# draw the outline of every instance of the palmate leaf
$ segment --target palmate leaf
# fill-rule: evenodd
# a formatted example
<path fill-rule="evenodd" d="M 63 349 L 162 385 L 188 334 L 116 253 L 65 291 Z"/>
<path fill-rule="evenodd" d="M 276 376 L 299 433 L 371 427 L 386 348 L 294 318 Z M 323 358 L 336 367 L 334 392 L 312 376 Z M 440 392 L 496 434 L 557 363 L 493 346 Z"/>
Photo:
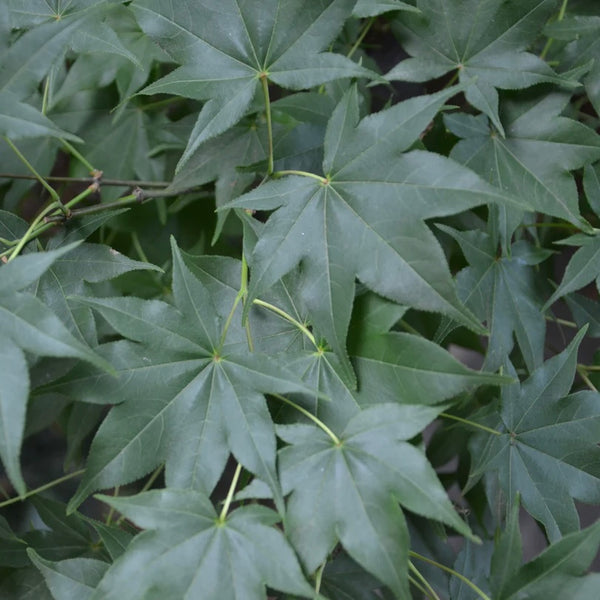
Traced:
<path fill-rule="evenodd" d="M 79 558 L 67 559 L 59 562 L 49 561 L 42 558 L 32 549 L 28 549 L 28 554 L 34 565 L 38 568 L 55 600 L 89 600 L 95 588 L 110 565 L 100 560 L 88 558 Z"/>
<path fill-rule="evenodd" d="M 469 442 L 473 460 L 469 488 L 485 471 L 497 473 L 501 487 L 509 499 L 520 493 L 524 508 L 535 518 L 543 524 L 550 539 L 555 540 L 579 527 L 579 521 L 573 498 L 590 503 L 600 503 L 600 393 L 584 391 L 569 395 L 575 372 L 578 346 L 585 332 L 584 327 L 565 350 L 536 369 L 525 382 L 504 387 L 502 391 L 502 405 L 495 419 L 487 423 L 497 428 L 499 435 L 478 434 Z"/>
<path fill-rule="evenodd" d="M 398 502 L 411 511 L 448 524 L 467 536 L 472 536 L 468 527 L 455 512 L 433 469 L 421 452 L 405 441 L 420 432 L 441 410 L 425 406 L 384 404 L 366 409 L 351 419 L 336 443 L 320 429 L 310 425 L 277 426 L 277 435 L 290 445 L 279 451 L 279 465 L 284 492 L 292 491 L 287 508 L 287 533 L 308 571 L 314 571 L 339 540 L 354 560 L 376 576 L 400 598 L 408 597 L 408 530 Z"/>
<path fill-rule="evenodd" d="M 148 263 L 132 260 L 106 245 L 83 243 L 75 251 L 57 259 L 36 283 L 35 295 L 59 317 L 75 337 L 95 347 L 98 343 L 95 324 L 90 309 L 79 304 L 72 304 L 67 300 L 68 296 L 83 295 L 87 292 L 86 282 L 95 283 L 106 281 L 133 270 L 147 270 L 162 271 L 157 267 Z M 48 244 L 51 248 L 57 244 Z"/>
<path fill-rule="evenodd" d="M 314 591 L 305 580 L 293 551 L 280 531 L 274 526 L 280 518 L 273 510 L 258 505 L 241 507 L 231 512 L 223 523 L 206 495 L 189 490 L 168 489 L 143 493 L 127 498 L 99 497 L 146 531 L 136 537 L 126 551 L 112 566 L 93 594 L 90 600 L 149 600 L 153 598 L 220 600 L 225 599 L 266 600 L 265 586 L 304 597 L 314 598 Z"/>
<path fill-rule="evenodd" d="M 257 353 L 229 351 L 220 341 L 220 322 L 207 290 L 187 268 L 177 247 L 173 241 L 173 293 L 176 308 L 160 301 L 146 301 L 135 298 L 81 299 L 87 305 L 95 309 L 121 334 L 142 343 L 118 342 L 99 349 L 114 365 L 119 377 L 112 382 L 107 378 L 93 380 L 87 373 L 78 381 L 68 383 L 66 387 L 72 394 L 82 387 L 89 390 L 78 397 L 82 400 L 106 402 L 126 401 L 113 409 L 101 426 L 92 444 L 85 475 L 69 506 L 72 511 L 93 491 L 124 483 L 140 477 L 165 460 L 168 486 L 189 486 L 210 494 L 220 476 L 230 452 L 249 470 L 269 484 L 276 499 L 282 498 L 275 470 L 275 431 L 262 393 L 313 392 L 287 369 L 282 360 Z"/>
<path fill-rule="evenodd" d="M 373 77 L 372 73 L 340 55 L 323 51 L 333 40 L 352 11 L 355 0 L 307 0 L 291 3 L 280 0 L 266 0 L 259 3 L 242 2 L 235 0 L 181 0 L 176 3 L 165 0 L 137 0 L 131 5 L 142 29 L 162 47 L 181 67 L 143 90 L 146 94 L 167 93 L 208 100 L 201 112 L 179 164 L 180 169 L 202 142 L 223 132 L 237 122 L 249 107 L 263 76 L 284 88 L 303 89 L 342 77 Z"/>
<path fill-rule="evenodd" d="M 475 171 L 486 180 L 511 193 L 527 198 L 536 211 L 564 219 L 589 232 L 590 226 L 579 213 L 577 188 L 574 179 L 569 172 L 595 161 L 600 157 L 600 137 L 593 130 L 578 122 L 560 115 L 569 100 L 569 95 L 561 93 L 534 93 L 503 100 L 499 107 L 500 118 L 505 128 L 506 138 L 500 138 L 492 132 L 485 118 L 459 114 L 445 116 L 446 127 L 462 138 L 452 151 L 450 156 Z M 519 221 L 519 214 L 513 211 L 503 233 L 505 240 L 509 240 Z"/>
<path fill-rule="evenodd" d="M 42 0 L 28 0 L 23 2 L 11 0 L 11 24 L 15 27 L 31 28 L 22 35 L 9 47 L 0 66 L 0 88 L 11 92 L 21 100 L 29 97 L 52 68 L 60 62 L 67 50 L 75 43 L 79 51 L 85 51 L 90 44 L 94 51 L 98 50 L 98 37 L 105 37 L 106 27 L 102 22 L 116 5 L 121 4 L 123 0 L 78 0 L 74 2 L 46 2 Z M 115 36 L 111 36 L 112 44 L 105 46 L 104 51 L 112 51 L 133 58 Z"/>
<path fill-rule="evenodd" d="M 520 0 L 516 3 L 498 0 L 418 0 L 417 5 L 422 15 L 399 12 L 394 30 L 402 46 L 412 57 L 401 62 L 386 75 L 388 80 L 426 81 L 457 69 L 460 81 L 475 80 L 465 91 L 466 98 L 474 106 L 489 116 L 496 128 L 504 135 L 504 129 L 498 114 L 498 94 L 496 89 L 520 89 L 544 82 L 551 82 L 573 87 L 577 85 L 555 74 L 545 61 L 524 49 L 541 33 L 542 28 L 557 6 L 556 0 Z"/>
<path fill-rule="evenodd" d="M 315 325 L 331 347 L 343 360 L 346 355 L 345 340 L 353 302 L 355 276 L 380 295 L 423 310 L 441 312 L 476 330 L 481 330 L 480 324 L 458 300 L 442 249 L 423 219 L 457 213 L 484 202 L 514 202 L 505 193 L 488 185 L 472 172 L 439 155 L 420 151 L 405 153 L 443 104 L 459 90 L 455 88 L 405 101 L 359 122 L 357 91 L 353 87 L 343 98 L 330 119 L 325 140 L 324 177 L 291 176 L 268 182 L 234 201 L 229 206 L 266 210 L 279 209 L 268 220 L 251 257 L 252 274 L 249 295 L 252 300 L 301 262 L 307 282 L 301 292 Z M 351 369 L 346 361 L 346 378 L 352 380 Z"/>
<path fill-rule="evenodd" d="M 526 244 L 514 244 L 511 257 L 498 257 L 491 237 L 480 231 L 457 231 L 445 226 L 439 227 L 456 239 L 470 265 L 456 275 L 459 297 L 478 317 L 487 322 L 490 332 L 484 367 L 495 372 L 513 349 L 513 334 L 516 339 L 529 371 L 542 365 L 545 337 L 545 322 L 541 308 L 542 302 L 537 289 L 540 284 L 535 271 L 530 265 L 541 261 L 547 254 L 531 259 L 529 255 L 530 249 Z"/>
<path fill-rule="evenodd" d="M 54 262 L 72 251 L 79 244 L 75 243 L 56 250 L 19 256 L 0 267 L 0 351 L 2 355 L 3 375 L 0 381 L 0 456 L 11 481 L 19 493 L 24 493 L 26 488 L 20 471 L 19 456 L 24 433 L 26 411 L 29 392 L 29 374 L 23 350 L 43 356 L 73 357 L 88 361 L 98 367 L 110 371 L 110 365 L 72 335 L 55 313 L 31 294 L 23 290 L 38 280 L 51 266 Z"/>
<path fill-rule="evenodd" d="M 574 254 L 567 265 L 563 278 L 559 286 L 545 304 L 544 309 L 548 308 L 557 300 L 565 295 L 577 290 L 583 287 L 595 279 L 600 278 L 600 235 L 587 237 L 579 236 L 574 239 L 572 243 L 581 246 Z M 570 240 L 568 239 L 561 242 L 569 244 Z"/>
<path fill-rule="evenodd" d="M 13 140 L 46 136 L 60 137 L 73 141 L 81 141 L 79 138 L 59 128 L 48 118 L 32 106 L 21 101 L 12 93 L 5 90 L 0 90 L 0 135 L 5 136 Z"/>

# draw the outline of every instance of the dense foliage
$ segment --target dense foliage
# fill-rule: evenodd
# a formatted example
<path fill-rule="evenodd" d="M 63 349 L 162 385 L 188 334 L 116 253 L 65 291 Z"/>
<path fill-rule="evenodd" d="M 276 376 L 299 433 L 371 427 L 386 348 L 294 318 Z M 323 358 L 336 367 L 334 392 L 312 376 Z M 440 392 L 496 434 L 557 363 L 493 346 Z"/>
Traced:
<path fill-rule="evenodd" d="M 600 574 L 587 572 L 600 546 L 600 522 L 580 525 L 581 506 L 600 504 L 600 354 L 595 355 L 600 329 L 600 3 L 591 0 L 3 0 L 0 7 L 0 454 L 4 470 L 0 525 L 0 597 L 62 600 L 327 598 L 331 600 L 399 599 L 598 599 Z M 548 547 L 536 556 L 523 552 L 521 524 L 527 515 Z M 58 454 L 59 468 L 43 454 Z"/>

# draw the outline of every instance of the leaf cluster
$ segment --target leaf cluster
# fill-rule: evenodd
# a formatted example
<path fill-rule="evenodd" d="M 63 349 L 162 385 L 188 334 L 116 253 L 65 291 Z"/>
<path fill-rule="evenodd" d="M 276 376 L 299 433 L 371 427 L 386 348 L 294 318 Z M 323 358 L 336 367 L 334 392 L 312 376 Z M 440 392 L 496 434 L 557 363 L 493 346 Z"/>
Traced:
<path fill-rule="evenodd" d="M 510 600 L 558 597 L 597 600 L 600 583 L 598 572 L 600 484 L 600 178 L 600 7 L 593 0 L 177 0 L 9 0 L 0 4 L 0 457 L 3 471 L 0 483 L 0 597 L 48 599 L 389 599 Z M 523 527 L 526 517 L 542 542 L 533 553 Z"/>

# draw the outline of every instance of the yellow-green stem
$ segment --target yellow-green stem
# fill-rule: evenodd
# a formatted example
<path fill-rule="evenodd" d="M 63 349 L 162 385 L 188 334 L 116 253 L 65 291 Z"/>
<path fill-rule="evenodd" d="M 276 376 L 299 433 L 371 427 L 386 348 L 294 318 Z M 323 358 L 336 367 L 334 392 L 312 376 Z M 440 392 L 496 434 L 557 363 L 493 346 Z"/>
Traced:
<path fill-rule="evenodd" d="M 272 127 L 271 108 L 267 75 L 263 73 L 260 77 L 265 103 L 265 111 L 267 127 L 268 141 L 268 163 L 267 174 L 270 175 L 273 173 L 274 165 L 274 160 L 273 137 Z"/>
<path fill-rule="evenodd" d="M 65 139 L 61 138 L 61 142 L 66 149 L 86 167 L 90 172 L 97 171 L 86 158 L 71 144 Z"/>
<path fill-rule="evenodd" d="M 580 376 L 590 390 L 594 392 L 598 392 L 598 389 L 596 387 L 589 378 L 584 370 L 580 368 L 577 368 L 577 371 Z"/>
<path fill-rule="evenodd" d="M 421 555 L 413 551 L 409 551 L 409 556 L 426 562 L 458 578 L 471 588 L 482 600 L 491 600 L 489 596 L 483 592 L 480 588 L 463 575 L 452 569 L 438 562 Z"/>
<path fill-rule="evenodd" d="M 55 203 L 52 203 L 40 212 L 38 216 L 33 220 L 25 234 L 21 238 L 19 242 L 13 250 L 7 262 L 9 262 L 18 256 L 21 251 L 28 242 L 35 238 L 34 232 L 39 224 L 47 214 L 56 209 Z"/>
<path fill-rule="evenodd" d="M 374 23 L 375 21 L 375 17 L 371 17 L 364 27 L 359 36 L 348 53 L 346 54 L 347 58 L 351 58 L 362 42 L 364 38 Z"/>
<path fill-rule="evenodd" d="M 440 413 L 439 416 L 445 418 L 457 421 L 475 428 L 477 428 L 487 432 L 499 436 L 503 434 L 498 431 L 488 427 L 466 419 L 451 414 L 445 413 Z"/>
<path fill-rule="evenodd" d="M 23 163 L 30 171 L 45 189 L 46 189 L 55 203 L 61 204 L 60 199 L 57 193 L 45 180 L 29 162 L 26 158 L 15 145 L 8 137 L 4 136 L 4 139 L 11 148 Z"/>
<path fill-rule="evenodd" d="M 269 303 L 263 301 L 259 299 L 254 299 L 253 304 L 267 309 L 275 313 L 295 326 L 306 336 L 317 349 L 319 348 L 315 338 L 311 331 L 304 325 L 295 319 L 290 315 L 281 309 Z"/>
<path fill-rule="evenodd" d="M 28 498 L 69 480 L 81 475 L 85 472 L 85 469 L 81 469 L 45 484 L 33 490 L 31 490 L 21 496 L 14 497 L 0 503 L 0 508 L 23 501 Z"/>
<path fill-rule="evenodd" d="M 273 178 L 278 178 L 285 175 L 296 175 L 315 179 L 324 185 L 328 184 L 327 178 L 320 176 L 316 174 L 304 171 L 298 170 L 284 170 L 273 173 Z"/>
<path fill-rule="evenodd" d="M 414 565 L 410 560 L 409 563 L 409 570 L 413 572 L 416 576 L 422 583 L 426 590 L 419 586 L 421 590 L 429 597 L 433 600 L 440 600 L 439 596 L 423 576 Z"/>
<path fill-rule="evenodd" d="M 568 0 L 563 0 L 559 13 L 557 17 L 557 22 L 562 21 L 565 15 L 568 2 Z M 545 59 L 546 56 L 554 40 L 553 38 L 549 38 L 546 43 L 540 55 L 540 59 Z"/>
<path fill-rule="evenodd" d="M 278 394 L 271 394 L 276 398 L 285 403 L 291 406 L 297 410 L 305 416 L 311 420 L 323 431 L 327 434 L 336 445 L 341 445 L 341 441 L 330 428 L 314 415 L 307 410 L 301 406 L 290 400 Z"/>
<path fill-rule="evenodd" d="M 242 464 L 238 463 L 226 498 L 221 512 L 219 516 L 219 523 L 222 524 L 225 522 L 229 509 L 241 471 L 241 465 Z"/>
<path fill-rule="evenodd" d="M 319 567 L 316 572 L 315 575 L 315 595 L 318 595 L 320 591 L 324 569 L 327 563 L 326 559 Z"/>
<path fill-rule="evenodd" d="M 43 94 L 42 101 L 41 113 L 46 116 L 48 98 L 49 94 L 50 76 L 48 76 L 45 81 Z"/>
<path fill-rule="evenodd" d="M 131 234 L 132 243 L 135 250 L 142 262 L 150 263 L 150 262 L 142 247 L 138 236 L 136 231 L 134 230 Z"/>
<path fill-rule="evenodd" d="M 96 186 L 92 184 L 87 188 L 64 205 L 68 209 L 76 205 L 96 190 Z"/>
<path fill-rule="evenodd" d="M 104 523 L 108 526 L 110 525 L 114 516 L 115 510 L 116 509 L 112 506 L 111 505 L 108 514 Z M 116 486 L 113 493 L 113 497 L 118 497 L 119 493 L 120 486 Z"/>

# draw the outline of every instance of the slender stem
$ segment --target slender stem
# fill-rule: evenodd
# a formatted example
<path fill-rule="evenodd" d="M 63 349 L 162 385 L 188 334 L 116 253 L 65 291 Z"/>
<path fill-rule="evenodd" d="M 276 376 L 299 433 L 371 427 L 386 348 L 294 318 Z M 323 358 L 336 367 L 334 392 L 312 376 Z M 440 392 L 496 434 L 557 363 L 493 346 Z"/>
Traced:
<path fill-rule="evenodd" d="M 577 324 L 574 322 L 558 318 L 553 317 L 548 315 L 545 315 L 545 319 L 567 327 L 574 328 L 578 328 Z"/>
<path fill-rule="evenodd" d="M 247 262 L 245 258 L 245 254 L 242 252 L 241 278 L 240 289 L 240 293 L 242 293 L 242 304 L 245 305 L 247 300 L 248 290 L 248 267 Z M 252 352 L 254 351 L 254 346 L 251 333 L 250 324 L 248 319 L 246 319 L 246 323 L 244 325 L 249 351 Z"/>
<path fill-rule="evenodd" d="M 316 572 L 315 575 L 315 595 L 318 595 L 320 591 L 324 569 L 327 563 L 326 559 L 319 567 Z"/>
<path fill-rule="evenodd" d="M 66 149 L 86 167 L 90 172 L 97 171 L 86 158 L 71 144 L 65 139 L 61 138 L 61 142 Z"/>
<path fill-rule="evenodd" d="M 23 163 L 31 172 L 34 176 L 32 178 L 37 180 L 47 190 L 54 202 L 60 204 L 60 199 L 57 193 L 37 171 L 20 151 L 8 137 L 4 136 L 4 139 L 11 148 Z"/>
<path fill-rule="evenodd" d="M 448 567 L 444 565 L 426 557 L 419 554 L 413 551 L 409 551 L 409 556 L 421 560 L 439 568 L 453 575 L 462 581 L 467 585 L 484 600 L 491 600 L 489 596 L 483 592 L 480 588 L 463 575 Z"/>
<path fill-rule="evenodd" d="M 412 334 L 416 335 L 420 337 L 424 337 L 423 334 L 416 329 L 404 320 L 400 320 L 399 325 L 408 332 Z"/>
<path fill-rule="evenodd" d="M 545 59 L 546 56 L 554 40 L 553 38 L 548 38 L 548 39 L 540 55 L 540 59 Z M 566 9 L 567 8 L 568 0 L 563 0 L 559 13 L 557 17 L 557 22 L 562 21 L 565 15 Z"/>
<path fill-rule="evenodd" d="M 64 206 L 69 209 L 77 204 L 88 196 L 93 192 L 97 191 L 97 185 L 92 184 L 82 192 L 69 201 Z"/>
<path fill-rule="evenodd" d="M 114 208 L 119 208 L 133 204 L 139 203 L 139 194 L 130 194 L 132 195 L 125 196 L 114 202 L 94 205 L 71 211 L 71 217 L 74 217 L 93 214 L 110 210 Z M 64 219 L 62 216 L 57 215 L 48 217 L 45 221 L 48 223 L 59 222 L 63 223 Z"/>
<path fill-rule="evenodd" d="M 375 17 L 371 17 L 365 25 L 359 36 L 347 54 L 347 58 L 351 58 L 362 42 L 375 21 Z"/>
<path fill-rule="evenodd" d="M 112 506 L 111 505 L 108 514 L 104 523 L 109 527 L 111 523 L 116 509 Z M 116 486 L 114 489 L 113 497 L 118 497 L 119 493 L 120 486 Z"/>
<path fill-rule="evenodd" d="M 408 575 L 408 580 L 410 584 L 411 584 L 421 592 L 425 598 L 433 600 L 435 600 L 421 584 L 410 575 Z"/>
<path fill-rule="evenodd" d="M 235 299 L 232 307 L 224 325 L 222 333 L 219 344 L 219 354 L 224 345 L 227 333 L 238 305 L 242 299 L 243 295 L 241 292 L 238 292 Z"/>
<path fill-rule="evenodd" d="M 447 413 L 440 413 L 439 416 L 460 422 L 467 425 L 474 427 L 495 435 L 500 436 L 503 434 L 498 431 L 488 427 L 466 419 Z"/>
<path fill-rule="evenodd" d="M 219 523 L 224 523 L 226 519 L 229 509 L 241 471 L 241 465 L 242 464 L 238 463 L 226 498 L 221 512 L 219 518 Z"/>
<path fill-rule="evenodd" d="M 586 371 L 600 371 L 600 365 L 592 365 L 578 364 L 577 367 L 578 369 L 582 369 Z"/>
<path fill-rule="evenodd" d="M 47 104 L 49 93 L 50 80 L 50 76 L 48 76 L 45 81 L 43 94 L 42 101 L 41 113 L 46 116 L 47 108 Z"/>
<path fill-rule="evenodd" d="M 341 445 L 341 441 L 330 428 L 314 415 L 307 410 L 302 407 L 294 402 L 278 394 L 270 394 L 273 396 L 283 402 L 291 406 L 300 412 L 315 423 L 315 424 L 327 434 L 337 446 Z"/>
<path fill-rule="evenodd" d="M 144 492 L 148 490 L 149 490 L 163 470 L 164 469 L 164 465 L 160 465 L 159 468 L 158 466 L 145 483 L 143 487 L 141 488 L 140 493 Z"/>
<path fill-rule="evenodd" d="M 306 326 L 295 319 L 290 315 L 281 309 L 269 303 L 263 301 L 259 299 L 255 299 L 253 302 L 254 304 L 265 308 L 270 310 L 289 322 L 299 329 L 311 342 L 318 350 L 319 347 L 313 334 Z"/>
<path fill-rule="evenodd" d="M 17 244 L 18 244 L 19 240 L 18 239 L 14 240 L 9 240 L 5 238 L 0 237 L 0 243 L 7 246 L 13 246 Z"/>
<path fill-rule="evenodd" d="M 137 180 L 105 179 L 101 180 L 102 185 L 106 186 L 147 187 L 166 187 L 170 185 L 170 182 L 159 181 L 161 182 Z M 46 181 L 68 183 L 85 183 L 89 184 L 93 183 L 96 179 L 92 177 L 75 177 L 49 176 L 44 178 Z M 0 173 L 0 179 L 12 179 L 39 180 L 36 176 L 22 174 Z"/>
<path fill-rule="evenodd" d="M 24 495 L 11 498 L 10 499 L 0 503 L 0 508 L 23 501 L 28 498 L 78 476 L 86 472 L 84 468 L 54 480 L 24 494 Z"/>
<path fill-rule="evenodd" d="M 265 103 L 265 110 L 267 127 L 268 141 L 268 149 L 269 153 L 268 158 L 268 165 L 267 174 L 270 175 L 273 173 L 274 165 L 274 156 L 273 139 L 272 124 L 270 99 L 267 75 L 264 72 L 260 77 Z"/>
<path fill-rule="evenodd" d="M 315 179 L 324 185 L 328 185 L 328 179 L 324 177 L 309 172 L 297 170 L 284 170 L 278 171 L 273 173 L 273 178 L 278 178 L 282 176 L 289 175 L 296 175 Z"/>
<path fill-rule="evenodd" d="M 447 88 L 451 87 L 457 80 L 459 76 L 459 70 L 456 70 L 455 72 L 446 84 L 445 83 L 444 89 Z"/>
<path fill-rule="evenodd" d="M 596 387 L 589 378 L 584 370 L 580 368 L 577 368 L 577 371 L 580 376 L 587 386 L 591 391 L 598 392 L 598 390 Z"/>
<path fill-rule="evenodd" d="M 41 211 L 37 217 L 33 220 L 25 234 L 21 238 L 8 259 L 9 262 L 18 256 L 21 251 L 28 242 L 35 238 L 34 234 L 37 227 L 48 213 L 56 209 L 55 203 L 52 203 Z"/>
<path fill-rule="evenodd" d="M 440 600 L 438 595 L 429 583 L 418 570 L 410 560 L 409 563 L 409 568 L 416 576 L 420 580 L 427 591 L 425 590 L 426 595 L 434 600 Z M 421 591 L 425 591 L 422 588 L 421 587 Z"/>
<path fill-rule="evenodd" d="M 137 234 L 137 231 L 133 230 L 131 234 L 132 243 L 135 250 L 140 258 L 143 262 L 150 263 L 150 262 L 142 247 Z"/>

